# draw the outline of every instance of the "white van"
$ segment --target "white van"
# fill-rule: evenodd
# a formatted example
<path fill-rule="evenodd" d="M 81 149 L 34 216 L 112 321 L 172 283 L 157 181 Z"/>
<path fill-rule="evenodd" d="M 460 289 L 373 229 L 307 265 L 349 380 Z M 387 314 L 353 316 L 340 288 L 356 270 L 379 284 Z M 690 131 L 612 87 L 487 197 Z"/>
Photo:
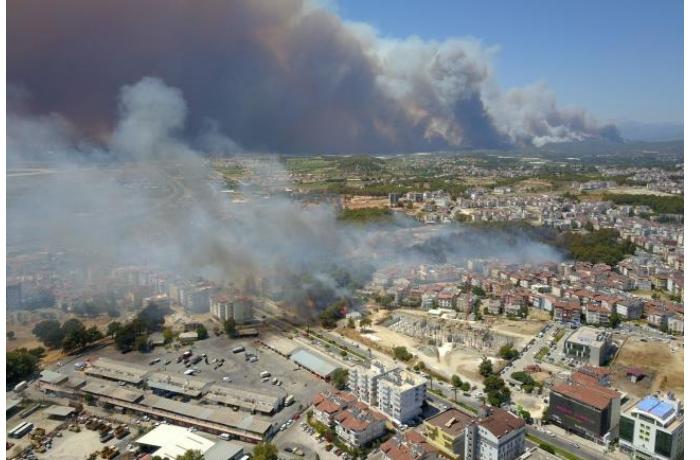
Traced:
<path fill-rule="evenodd" d="M 231 437 L 228 433 L 220 433 L 219 436 L 219 438 L 223 440 L 228 441 L 232 438 Z"/>

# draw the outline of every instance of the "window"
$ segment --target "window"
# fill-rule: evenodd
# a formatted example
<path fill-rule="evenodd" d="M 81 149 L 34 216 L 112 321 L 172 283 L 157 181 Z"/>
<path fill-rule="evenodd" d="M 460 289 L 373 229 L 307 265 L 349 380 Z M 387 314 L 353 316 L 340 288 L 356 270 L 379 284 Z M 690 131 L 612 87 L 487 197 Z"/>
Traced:
<path fill-rule="evenodd" d="M 633 442 L 634 434 L 634 430 L 635 424 L 634 420 L 624 416 L 620 417 L 620 429 L 619 434 L 620 438 L 624 440 L 629 442 Z"/>
<path fill-rule="evenodd" d="M 656 432 L 655 447 L 655 453 L 662 455 L 666 457 L 670 457 L 672 448 L 673 439 L 672 435 L 663 431 L 659 430 Z"/>

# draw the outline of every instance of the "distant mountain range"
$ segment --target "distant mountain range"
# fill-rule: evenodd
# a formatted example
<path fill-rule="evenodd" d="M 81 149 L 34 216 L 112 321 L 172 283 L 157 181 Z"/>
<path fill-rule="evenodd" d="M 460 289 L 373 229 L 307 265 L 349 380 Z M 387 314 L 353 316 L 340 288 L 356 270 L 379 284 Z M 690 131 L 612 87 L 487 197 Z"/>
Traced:
<path fill-rule="evenodd" d="M 661 141 L 682 140 L 684 135 L 684 125 L 681 123 L 645 123 L 629 121 L 615 122 L 624 140 L 636 141 L 649 141 L 647 142 Z"/>

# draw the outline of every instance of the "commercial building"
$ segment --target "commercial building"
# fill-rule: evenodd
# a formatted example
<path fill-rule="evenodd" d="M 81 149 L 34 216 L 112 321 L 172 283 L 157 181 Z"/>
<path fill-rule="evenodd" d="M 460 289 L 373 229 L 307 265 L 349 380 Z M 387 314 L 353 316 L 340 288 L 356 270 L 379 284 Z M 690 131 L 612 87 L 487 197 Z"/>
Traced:
<path fill-rule="evenodd" d="M 129 364 L 124 363 L 106 358 L 100 357 L 91 362 L 84 372 L 89 375 L 115 381 L 122 381 L 134 385 L 140 384 L 144 379 L 148 372 L 148 370 Z"/>
<path fill-rule="evenodd" d="M 464 455 L 464 460 L 478 460 L 482 459 L 497 460 L 514 460 L 524 453 L 525 447 L 526 424 L 524 420 L 498 408 L 483 406 L 478 417 L 466 427 L 464 444 L 465 448 Z"/>
<path fill-rule="evenodd" d="M 175 395 L 181 395 L 193 398 L 197 398 L 201 397 L 206 388 L 213 382 L 194 378 L 190 376 L 183 376 L 179 374 L 161 372 L 157 372 L 150 375 L 147 380 L 147 386 L 153 390 L 155 394 L 168 397 Z"/>
<path fill-rule="evenodd" d="M 654 395 L 650 395 L 637 402 L 631 402 L 627 405 L 620 418 L 619 437 L 620 448 L 630 454 L 632 458 L 641 459 L 674 460 L 683 458 L 684 450 L 684 423 L 681 403 L 670 395 L 666 397 Z"/>
<path fill-rule="evenodd" d="M 272 414 L 282 408 L 287 394 L 276 387 L 269 387 L 264 390 L 246 387 L 230 385 L 226 386 L 222 385 L 212 385 L 205 394 L 204 399 L 212 403 L 223 405 L 237 409 L 242 409 L 253 413 Z"/>
<path fill-rule="evenodd" d="M 216 442 L 191 432 L 187 428 L 166 424 L 161 424 L 143 436 L 135 440 L 136 444 L 140 445 L 142 450 L 150 454 L 152 458 L 157 456 L 164 459 L 175 460 L 189 450 L 200 451 L 206 460 L 236 460 L 244 456 L 244 450 L 242 446 L 229 442 L 220 441 Z"/>
<path fill-rule="evenodd" d="M 449 409 L 430 418 L 425 420 L 425 429 L 424 434 L 429 443 L 435 447 L 445 456 L 451 459 L 461 459 L 465 451 L 465 432 L 468 426 L 474 422 L 475 418 L 455 408 L 449 408 Z"/>
<path fill-rule="evenodd" d="M 303 368 L 320 377 L 325 380 L 329 379 L 332 374 L 339 367 L 305 349 L 299 349 L 290 355 L 290 360 L 294 362 Z"/>
<path fill-rule="evenodd" d="M 594 384 L 587 385 L 583 384 L 561 384 L 551 387 L 548 417 L 550 421 L 581 436 L 598 442 L 607 443 L 615 439 L 617 427 L 619 423 L 621 395 L 617 392 L 608 388 Z"/>
<path fill-rule="evenodd" d="M 400 423 L 405 423 L 413 419 L 421 413 L 426 394 L 426 380 L 405 370 L 398 368 L 388 368 L 379 362 L 374 360 L 368 369 L 357 366 L 350 370 L 348 383 L 351 390 L 358 399 L 377 408 L 394 421 Z"/>
<path fill-rule="evenodd" d="M 581 327 L 573 333 L 565 340 L 564 347 L 565 354 L 582 362 L 595 366 L 600 366 L 606 363 L 611 358 L 614 351 L 612 339 L 612 335 L 608 332 L 602 331 L 589 327 Z"/>

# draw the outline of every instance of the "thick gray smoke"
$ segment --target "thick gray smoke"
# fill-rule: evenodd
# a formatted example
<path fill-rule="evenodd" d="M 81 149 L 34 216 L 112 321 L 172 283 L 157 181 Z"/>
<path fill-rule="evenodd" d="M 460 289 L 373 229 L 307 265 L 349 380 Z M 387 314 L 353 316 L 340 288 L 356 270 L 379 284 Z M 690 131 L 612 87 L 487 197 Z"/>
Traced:
<path fill-rule="evenodd" d="M 365 24 L 345 22 L 331 12 L 300 0 L 148 0 L 63 0 L 59 1 L 9 0 L 8 8 L 7 80 L 33 96 L 26 102 L 27 109 L 39 114 L 60 113 L 82 131 L 101 141 L 109 137 L 118 118 L 114 110 L 114 95 L 123 84 L 150 74 L 181 90 L 191 110 L 183 134 L 198 145 L 228 153 L 244 149 L 287 153 L 388 152 L 424 151 L 432 149 L 505 146 L 597 138 L 620 139 L 615 126 L 600 126 L 582 110 L 559 108 L 552 93 L 541 85 L 511 89 L 500 89 L 491 64 L 493 50 L 472 39 L 454 39 L 441 42 L 410 38 L 402 40 L 387 39 Z"/>
<path fill-rule="evenodd" d="M 181 91 L 149 76 L 120 90 L 118 99 L 119 117 L 105 151 L 79 142 L 60 119 L 51 117 L 8 117 L 8 153 L 18 165 L 22 159 L 51 151 L 39 168 L 11 168 L 8 174 L 8 246 L 20 249 L 30 247 L 63 248 L 85 254 L 87 264 L 145 264 L 189 277 L 199 276 L 240 286 L 262 277 L 291 296 L 286 299 L 295 306 L 319 305 L 308 300 L 310 290 L 329 298 L 347 295 L 355 282 L 360 282 L 375 268 L 401 262 L 444 262 L 472 256 L 493 256 L 514 262 L 556 260 L 560 255 L 549 247 L 524 239 L 508 242 L 498 236 L 478 235 L 459 242 L 448 229 L 433 231 L 434 236 L 449 238 L 448 255 L 433 257 L 426 251 L 406 251 L 407 243 L 415 243 L 419 229 L 410 230 L 395 223 L 376 228 L 341 224 L 330 205 L 307 205 L 286 197 L 264 196 L 243 192 L 243 202 L 231 202 L 203 155 L 182 139 L 189 111 Z M 284 177 L 284 169 L 267 156 L 253 176 Z M 219 133 L 220 141 L 228 145 L 236 144 Z"/>

